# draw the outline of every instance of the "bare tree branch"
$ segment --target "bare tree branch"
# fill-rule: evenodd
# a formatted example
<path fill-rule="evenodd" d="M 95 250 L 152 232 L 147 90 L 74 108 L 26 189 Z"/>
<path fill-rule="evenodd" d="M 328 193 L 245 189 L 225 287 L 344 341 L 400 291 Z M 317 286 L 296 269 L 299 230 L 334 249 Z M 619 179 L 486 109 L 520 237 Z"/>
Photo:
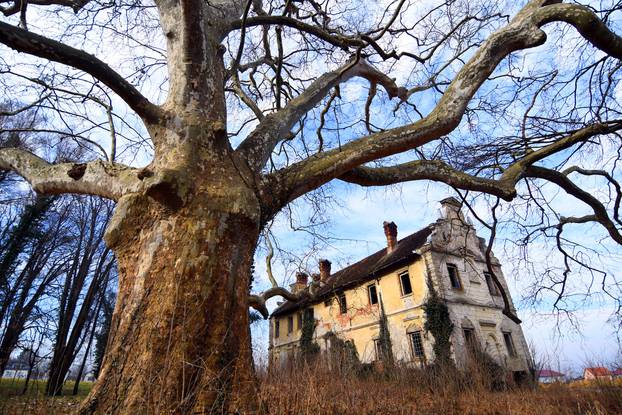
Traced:
<path fill-rule="evenodd" d="M 567 176 L 560 172 L 542 167 L 533 166 L 526 168 L 525 176 L 547 180 L 559 186 L 569 194 L 582 201 L 593 209 L 595 220 L 606 229 L 613 240 L 622 246 L 622 235 L 619 230 L 609 216 L 607 210 L 599 200 L 588 192 L 582 189 L 570 180 Z M 583 217 L 580 221 L 585 221 L 587 217 Z M 576 218 L 573 223 L 579 223 Z M 571 222 L 567 217 L 568 224 Z"/>
<path fill-rule="evenodd" d="M 473 56 L 462 68 L 455 77 L 432 112 L 424 118 L 412 124 L 369 135 L 350 142 L 336 149 L 309 158 L 276 172 L 271 179 L 282 185 L 282 191 L 287 200 L 292 200 L 302 194 L 321 185 L 335 177 L 339 177 L 366 162 L 395 154 L 421 146 L 450 132 L 458 126 L 469 101 L 502 60 L 512 52 L 540 45 L 546 40 L 546 34 L 533 23 L 532 14 L 546 1 L 532 1 L 521 10 L 511 22 L 491 35 L 480 47 Z"/>

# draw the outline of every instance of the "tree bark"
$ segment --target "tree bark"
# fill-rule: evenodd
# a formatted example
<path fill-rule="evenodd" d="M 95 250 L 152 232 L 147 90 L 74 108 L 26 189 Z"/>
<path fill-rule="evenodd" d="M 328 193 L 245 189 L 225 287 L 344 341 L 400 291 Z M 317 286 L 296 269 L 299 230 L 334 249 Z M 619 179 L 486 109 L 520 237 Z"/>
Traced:
<path fill-rule="evenodd" d="M 248 294 L 249 276 L 260 228 L 257 215 L 245 214 L 249 207 L 248 191 L 231 182 L 226 185 L 197 185 L 188 203 L 180 208 L 166 185 L 155 197 L 134 194 L 121 199 L 106 235 L 106 241 L 116 254 L 119 268 L 119 290 L 106 352 L 98 381 L 79 413 L 133 414 L 138 413 L 253 413 L 257 406 L 248 323 Z"/>

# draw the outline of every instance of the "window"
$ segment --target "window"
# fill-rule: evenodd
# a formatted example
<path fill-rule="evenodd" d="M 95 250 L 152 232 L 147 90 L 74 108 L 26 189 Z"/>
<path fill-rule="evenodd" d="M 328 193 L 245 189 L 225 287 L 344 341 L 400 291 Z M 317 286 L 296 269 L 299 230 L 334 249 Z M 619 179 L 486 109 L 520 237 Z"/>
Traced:
<path fill-rule="evenodd" d="M 347 312 L 347 306 L 345 292 L 344 294 L 343 292 L 338 294 L 338 299 L 340 311 L 341 314 L 346 314 Z"/>
<path fill-rule="evenodd" d="M 516 357 L 516 352 L 512 336 L 510 332 L 504 332 L 503 335 L 507 350 L 508 350 L 509 356 L 514 357 Z"/>
<path fill-rule="evenodd" d="M 412 294 L 412 289 L 410 279 L 408 272 L 403 273 L 399 275 L 402 296 Z"/>
<path fill-rule="evenodd" d="M 450 281 L 451 287 L 454 289 L 460 289 L 462 288 L 461 283 L 459 277 L 457 265 L 448 263 L 447 265 L 447 269 Z"/>
<path fill-rule="evenodd" d="M 373 284 L 368 286 L 368 291 L 369 303 L 373 305 L 378 303 L 378 299 L 377 288 L 375 284 Z"/>
<path fill-rule="evenodd" d="M 415 331 L 417 332 L 410 333 L 409 337 L 410 336 L 412 352 L 413 357 L 417 359 L 424 359 L 425 355 L 422 340 L 421 331 Z"/>
<path fill-rule="evenodd" d="M 287 330 L 288 334 L 290 334 L 293 332 L 293 328 L 294 324 L 293 316 L 288 316 L 287 325 L 288 323 Z"/>
<path fill-rule="evenodd" d="M 484 274 L 489 291 L 491 295 L 495 296 L 499 296 L 500 292 L 497 285 L 494 280 L 492 275 L 488 272 L 484 272 Z"/>
<path fill-rule="evenodd" d="M 302 330 L 303 320 L 302 312 L 298 312 L 297 315 L 297 320 L 298 326 L 297 324 L 298 330 Z"/>
<path fill-rule="evenodd" d="M 275 334 L 274 335 L 275 338 L 278 338 L 280 333 L 280 321 L 277 319 L 275 319 L 274 330 Z"/>

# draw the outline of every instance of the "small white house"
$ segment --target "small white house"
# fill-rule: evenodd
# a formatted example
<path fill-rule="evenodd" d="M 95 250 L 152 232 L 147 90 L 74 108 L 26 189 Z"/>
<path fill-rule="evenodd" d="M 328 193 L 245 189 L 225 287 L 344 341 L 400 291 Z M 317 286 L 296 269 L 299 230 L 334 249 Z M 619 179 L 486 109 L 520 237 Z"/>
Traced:
<path fill-rule="evenodd" d="M 28 365 L 24 362 L 9 362 L 3 374 L 3 378 L 12 379 L 25 379 L 28 373 Z"/>

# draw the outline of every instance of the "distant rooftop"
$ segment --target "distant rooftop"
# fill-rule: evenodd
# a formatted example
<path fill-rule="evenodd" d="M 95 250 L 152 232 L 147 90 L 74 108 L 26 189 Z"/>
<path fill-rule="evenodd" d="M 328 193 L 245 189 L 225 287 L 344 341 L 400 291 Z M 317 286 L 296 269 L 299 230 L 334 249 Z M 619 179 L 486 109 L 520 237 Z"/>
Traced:
<path fill-rule="evenodd" d="M 609 376 L 612 374 L 610 370 L 604 367 L 590 367 L 585 369 L 585 372 L 589 372 L 595 376 Z"/>

